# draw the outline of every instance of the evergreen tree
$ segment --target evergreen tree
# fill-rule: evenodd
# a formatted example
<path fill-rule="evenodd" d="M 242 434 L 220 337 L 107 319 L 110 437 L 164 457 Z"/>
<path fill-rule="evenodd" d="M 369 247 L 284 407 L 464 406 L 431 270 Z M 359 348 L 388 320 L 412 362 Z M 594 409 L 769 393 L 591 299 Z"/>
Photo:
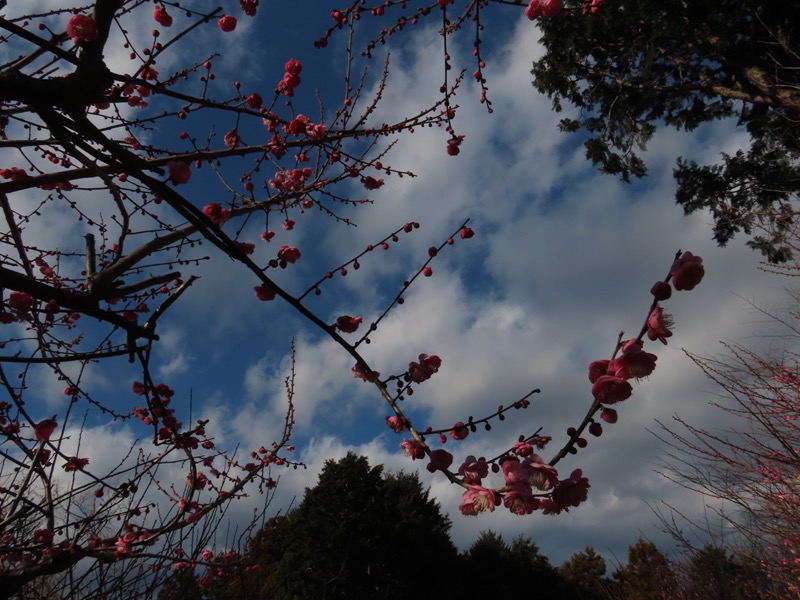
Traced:
<path fill-rule="evenodd" d="M 585 600 L 605 598 L 607 585 L 605 580 L 606 566 L 605 561 L 591 546 L 587 546 L 584 551 L 573 554 L 568 561 L 561 565 L 558 569 L 559 574 L 577 590 L 579 598 Z"/>
<path fill-rule="evenodd" d="M 795 0 L 622 0 L 564 1 L 565 9 L 558 17 L 540 20 L 546 52 L 533 66 L 534 86 L 551 97 L 557 111 L 567 102 L 579 109 L 578 116 L 560 122 L 564 131 L 584 131 L 587 157 L 602 170 L 627 180 L 647 173 L 640 154 L 659 125 L 691 130 L 706 122 L 734 116 L 750 136 L 750 147 L 724 156 L 721 164 L 702 166 L 680 159 L 675 173 L 678 185 L 676 199 L 687 213 L 708 207 L 715 218 L 714 237 L 723 246 L 738 230 L 749 234 L 764 225 L 767 235 L 758 235 L 748 243 L 763 252 L 771 261 L 787 261 L 791 250 L 783 243 L 787 225 L 795 218 L 792 204 L 800 191 L 800 38 L 800 4 Z"/>
<path fill-rule="evenodd" d="M 221 592 L 218 585 L 215 598 L 261 598 L 273 600 L 304 600 L 308 598 L 344 598 L 355 600 L 406 598 L 425 589 L 444 599 L 455 597 L 457 552 L 449 537 L 450 521 L 441 514 L 439 505 L 428 497 L 416 474 L 385 475 L 381 466 L 370 467 L 367 459 L 351 453 L 339 461 L 326 461 L 316 486 L 307 490 L 300 505 L 285 517 L 271 521 L 251 542 L 247 558 L 260 566 L 258 570 L 242 575 L 236 583 L 226 584 Z"/>
<path fill-rule="evenodd" d="M 615 578 L 621 581 L 625 600 L 646 600 L 671 599 L 675 597 L 678 589 L 678 582 L 671 564 L 652 542 L 639 538 L 635 544 L 630 546 L 628 550 L 628 563 L 626 567 L 622 568 L 615 574 Z"/>
<path fill-rule="evenodd" d="M 525 597 L 558 598 L 562 600 L 569 600 L 576 597 L 571 587 L 551 565 L 547 557 L 542 555 L 537 545 L 529 538 L 517 536 L 509 546 L 498 533 L 485 530 L 466 552 L 462 556 L 462 564 L 463 572 L 460 579 L 469 582 L 462 597 L 466 599 L 492 597 Z"/>

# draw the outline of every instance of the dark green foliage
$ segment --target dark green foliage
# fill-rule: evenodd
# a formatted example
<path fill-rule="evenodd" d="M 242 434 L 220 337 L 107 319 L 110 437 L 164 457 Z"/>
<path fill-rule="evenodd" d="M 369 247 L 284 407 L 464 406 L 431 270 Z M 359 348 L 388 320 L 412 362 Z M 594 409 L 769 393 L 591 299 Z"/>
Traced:
<path fill-rule="evenodd" d="M 566 582 L 550 564 L 548 559 L 540 553 L 538 546 L 531 539 L 518 536 L 508 546 L 501 536 L 491 531 L 484 531 L 468 550 L 462 555 L 462 581 L 469 581 L 469 585 L 464 591 L 463 599 L 494 597 L 507 598 L 511 597 L 524 598 L 531 597 L 569 600 L 578 598 L 571 586 Z"/>
<path fill-rule="evenodd" d="M 652 542 L 648 542 L 640 538 L 637 542 L 628 548 L 628 564 L 615 573 L 615 577 L 621 584 L 626 600 L 670 600 L 676 597 L 678 589 L 678 582 L 674 569 L 667 559 Z"/>
<path fill-rule="evenodd" d="M 439 505 L 428 497 L 416 474 L 384 475 L 382 467 L 370 467 L 366 458 L 349 454 L 339 461 L 327 461 L 316 486 L 307 490 L 301 504 L 287 516 L 272 521 L 251 541 L 247 558 L 261 567 L 256 571 L 242 576 L 212 597 L 282 600 L 329 599 L 344 598 L 356 600 L 406 598 L 424 588 L 436 589 L 436 596 L 445 600 L 456 595 L 450 591 L 456 581 L 453 577 L 458 557 L 448 534 L 451 522 L 441 514 Z"/>
<path fill-rule="evenodd" d="M 789 158 L 785 148 L 770 146 L 764 140 L 756 140 L 746 152 L 741 150 L 732 156 L 724 154 L 722 164 L 703 166 L 680 159 L 674 172 L 678 185 L 676 199 L 688 214 L 698 209 L 709 208 L 714 219 L 714 239 L 722 246 L 740 230 L 749 235 L 766 225 L 770 236 L 756 235 L 747 244 L 760 251 L 770 262 L 781 263 L 793 258 L 787 243 L 795 217 L 795 210 L 790 203 L 800 188 L 800 174 L 796 161 Z"/>
<path fill-rule="evenodd" d="M 689 213 L 702 208 L 710 208 L 715 220 L 714 238 L 723 246 L 740 230 L 749 235 L 757 228 L 765 231 L 749 243 L 774 262 L 787 260 L 791 254 L 783 242 L 787 219 L 792 219 L 790 204 L 798 199 L 800 185 L 800 3 L 793 0 L 604 0 L 600 13 L 583 13 L 581 1 L 565 2 L 565 10 L 556 18 L 540 20 L 546 54 L 533 65 L 534 86 L 551 97 L 557 111 L 566 102 L 579 109 L 577 117 L 562 120 L 561 130 L 589 133 L 585 143 L 587 157 L 603 171 L 627 180 L 647 173 L 641 154 L 659 125 L 692 131 L 702 123 L 735 116 L 742 132 L 750 135 L 750 147 L 724 158 L 721 165 L 703 166 L 681 160 L 675 172 L 678 185 L 676 200 Z"/>
<path fill-rule="evenodd" d="M 577 592 L 556 571 L 532 540 L 519 536 L 507 545 L 499 535 L 485 531 L 466 553 L 459 555 L 449 537 L 450 522 L 423 488 L 416 474 L 384 474 L 382 467 L 370 467 L 366 458 L 349 454 L 339 461 L 327 461 L 316 486 L 307 490 L 301 503 L 287 515 L 273 518 L 251 538 L 240 565 L 226 565 L 230 576 L 213 579 L 210 585 L 198 586 L 198 577 L 189 570 L 175 572 L 163 589 L 158 600 L 293 600 L 346 598 L 352 600 L 426 598 L 467 600 L 507 595 L 578 600 Z"/>
<path fill-rule="evenodd" d="M 590 546 L 583 551 L 573 554 L 570 559 L 560 566 L 558 570 L 559 574 L 577 590 L 578 597 L 584 600 L 599 600 L 607 597 L 608 584 L 605 578 L 606 567 L 605 560 Z"/>
<path fill-rule="evenodd" d="M 448 536 L 450 523 L 441 513 L 437 503 L 429 499 L 416 475 L 383 476 L 382 467 L 370 468 L 366 458 L 350 454 L 339 462 L 328 461 L 321 474 L 317 486 L 307 491 L 302 503 L 288 518 L 286 535 L 289 541 L 277 566 L 284 577 L 278 588 L 264 597 L 298 598 L 401 598 L 412 592 L 422 581 L 439 589 L 448 584 L 440 575 L 450 573 L 458 555 Z"/>

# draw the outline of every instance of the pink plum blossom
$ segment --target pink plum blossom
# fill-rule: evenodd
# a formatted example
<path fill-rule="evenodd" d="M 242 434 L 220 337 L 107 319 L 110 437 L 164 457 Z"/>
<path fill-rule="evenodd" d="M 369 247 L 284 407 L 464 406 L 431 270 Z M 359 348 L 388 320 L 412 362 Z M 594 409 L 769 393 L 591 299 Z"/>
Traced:
<path fill-rule="evenodd" d="M 517 456 L 523 457 L 527 457 L 534 453 L 534 447 L 528 442 L 517 442 L 512 449 L 512 452 Z"/>
<path fill-rule="evenodd" d="M 191 170 L 188 164 L 182 161 L 176 160 L 169 160 L 166 165 L 169 173 L 167 180 L 176 185 L 184 184 L 188 182 L 191 176 Z"/>
<path fill-rule="evenodd" d="M 553 17 L 561 10 L 561 4 L 560 0 L 531 0 L 528 6 L 525 10 L 525 14 L 530 20 L 534 20 L 542 16 L 547 17 Z"/>
<path fill-rule="evenodd" d="M 483 459 L 478 460 L 473 455 L 469 455 L 458 469 L 458 473 L 464 477 L 464 482 L 469 484 L 480 485 L 481 481 L 488 476 L 489 466 L 487 462 Z"/>
<path fill-rule="evenodd" d="M 452 454 L 442 449 L 437 449 L 430 452 L 430 461 L 426 467 L 429 472 L 433 473 L 439 470 L 446 470 L 453 464 L 453 458 Z"/>
<path fill-rule="evenodd" d="M 372 381 L 373 377 L 375 378 L 379 377 L 380 373 L 375 371 L 370 372 L 366 367 L 362 365 L 357 363 L 351 369 L 356 379 L 360 379 L 366 382 Z"/>
<path fill-rule="evenodd" d="M 596 382 L 599 377 L 609 374 L 608 371 L 609 360 L 605 359 L 603 360 L 597 360 L 592 362 L 589 366 L 589 381 L 592 383 Z"/>
<path fill-rule="evenodd" d="M 672 333 L 669 328 L 673 326 L 673 322 L 671 317 L 663 312 L 662 308 L 657 304 L 652 310 L 648 317 L 646 322 L 647 330 L 647 335 L 650 340 L 658 340 L 665 344 L 667 343 L 666 338 L 671 337 Z"/>
<path fill-rule="evenodd" d="M 68 35 L 70 36 L 75 44 L 81 44 L 87 42 L 91 42 L 97 39 L 99 34 L 94 19 L 90 16 L 83 14 L 72 15 L 68 22 L 66 30 Z"/>
<path fill-rule="evenodd" d="M 384 179 L 376 179 L 372 176 L 368 176 L 364 178 L 362 183 L 367 190 L 375 190 L 381 188 L 384 184 Z"/>
<path fill-rule="evenodd" d="M 285 71 L 283 79 L 279 83 L 277 87 L 277 91 L 284 96 L 290 97 L 294 95 L 294 90 L 301 82 L 299 74 L 302 70 L 302 65 L 297 59 L 291 58 L 285 64 Z"/>
<path fill-rule="evenodd" d="M 405 454 L 414 460 L 425 458 L 425 452 L 423 444 L 419 441 L 413 438 L 404 440 L 399 444 Z"/>
<path fill-rule="evenodd" d="M 236 27 L 237 23 L 237 19 L 235 17 L 228 15 L 223 15 L 218 21 L 218 25 L 220 29 L 224 32 L 229 32 L 233 31 Z"/>
<path fill-rule="evenodd" d="M 604 404 L 612 404 L 628 399 L 632 394 L 632 385 L 626 380 L 617 376 L 604 375 L 597 379 L 592 387 L 592 394 L 597 401 Z"/>
<path fill-rule="evenodd" d="M 539 508 L 544 515 L 559 514 L 562 512 L 562 507 L 550 498 L 541 498 L 539 504 Z"/>
<path fill-rule="evenodd" d="M 521 465 L 525 478 L 525 482 L 532 487 L 544 491 L 552 489 L 558 483 L 558 474 L 555 468 L 547 463 L 539 456 L 534 454 L 523 461 Z"/>
<path fill-rule="evenodd" d="M 281 246 L 278 252 L 278 259 L 284 262 L 293 264 L 300 259 L 301 255 L 299 249 L 293 246 L 281 245 Z"/>
<path fill-rule="evenodd" d="M 462 501 L 459 507 L 460 512 L 467 516 L 475 516 L 480 513 L 486 511 L 493 512 L 497 503 L 496 495 L 493 491 L 481 486 L 473 485 L 462 494 Z"/>
<path fill-rule="evenodd" d="M 10 168 L 0 168 L 0 177 L 14 181 L 18 181 L 29 177 L 29 175 L 24 169 L 17 167 L 12 167 Z"/>
<path fill-rule="evenodd" d="M 608 373 L 624 379 L 640 379 L 648 376 L 654 371 L 657 358 L 654 354 L 648 353 L 643 350 L 643 343 L 639 340 L 632 340 L 623 346 L 620 356 L 610 362 L 608 368 Z"/>
<path fill-rule="evenodd" d="M 502 469 L 505 480 L 507 486 L 511 486 L 521 483 L 529 487 L 534 487 L 541 490 L 546 491 L 552 488 L 558 483 L 558 474 L 555 468 L 547 464 L 539 456 L 534 454 L 521 462 L 517 457 L 506 457 L 502 464 Z"/>
<path fill-rule="evenodd" d="M 228 220 L 230 219 L 231 213 L 230 209 L 225 209 L 218 203 L 211 203 L 202 209 L 203 214 L 216 225 L 220 226 Z"/>
<path fill-rule="evenodd" d="M 522 484 L 515 484 L 508 489 L 504 495 L 503 500 L 503 504 L 512 514 L 523 515 L 530 514 L 538 508 L 540 501 L 534 496 L 529 488 Z"/>
<path fill-rule="evenodd" d="M 501 467 L 505 479 L 506 485 L 512 485 L 523 482 L 525 476 L 522 474 L 521 463 L 517 457 L 511 456 L 507 457 L 503 457 Z"/>
<path fill-rule="evenodd" d="M 408 368 L 408 379 L 416 383 L 421 383 L 425 381 L 438 371 L 441 365 L 441 359 L 436 355 L 428 355 L 423 353 L 419 355 L 419 362 L 410 362 Z"/>
<path fill-rule="evenodd" d="M 287 133 L 297 136 L 305 133 L 307 127 L 310 122 L 309 118 L 305 115 L 299 114 L 295 118 L 291 120 L 286 128 Z"/>
<path fill-rule="evenodd" d="M 400 433 L 404 430 L 405 426 L 404 422 L 400 417 L 395 415 L 385 417 L 386 424 L 396 433 Z"/>
<path fill-rule="evenodd" d="M 704 270 L 702 258 L 687 251 L 682 254 L 681 257 L 674 262 L 671 269 L 672 281 L 676 290 L 691 290 L 700 283 L 704 276 Z"/>
<path fill-rule="evenodd" d="M 35 300 L 29 293 L 14 291 L 9 294 L 9 297 L 7 302 L 9 307 L 14 310 L 22 312 L 28 312 L 35 306 Z"/>
<path fill-rule="evenodd" d="M 560 507 L 566 510 L 569 507 L 577 507 L 588 498 L 588 489 L 590 486 L 587 478 L 583 477 L 581 469 L 576 469 L 571 474 L 569 478 L 561 481 L 559 483 L 553 491 L 552 498 Z"/>
<path fill-rule="evenodd" d="M 447 154 L 451 156 L 457 156 L 460 152 L 460 146 L 463 141 L 464 137 L 463 135 L 455 137 L 448 140 L 446 148 Z"/>
<path fill-rule="evenodd" d="M 52 531 L 48 529 L 39 529 L 34 532 L 34 542 L 46 545 L 51 545 L 54 539 L 54 535 Z"/>
<path fill-rule="evenodd" d="M 162 5 L 158 4 L 154 9 L 153 14 L 154 20 L 164 27 L 169 27 L 172 25 L 173 21 L 172 17 L 167 13 L 166 8 Z"/>
<path fill-rule="evenodd" d="M 299 75 L 302 71 L 302 64 L 296 59 L 292 58 L 287 61 L 284 66 L 285 72 L 290 73 L 295 75 Z"/>
<path fill-rule="evenodd" d="M 57 422 L 53 419 L 45 419 L 34 425 L 34 433 L 36 441 L 48 441 L 50 437 L 57 427 Z"/>
<path fill-rule="evenodd" d="M 363 320 L 361 316 L 353 317 L 347 315 L 339 316 L 336 321 L 335 327 L 344 333 L 353 333 L 358 329 Z"/>
<path fill-rule="evenodd" d="M 254 287 L 255 294 L 259 301 L 271 301 L 275 299 L 276 295 L 276 291 L 270 286 L 266 284 L 262 284 Z"/>
<path fill-rule="evenodd" d="M 81 458 L 73 456 L 67 459 L 66 463 L 62 467 L 66 472 L 70 472 L 74 471 L 81 470 L 89 463 L 89 458 Z"/>
<path fill-rule="evenodd" d="M 237 129 L 233 129 L 225 134 L 223 138 L 224 145 L 231 149 L 238 147 L 241 143 L 241 139 L 238 133 Z"/>

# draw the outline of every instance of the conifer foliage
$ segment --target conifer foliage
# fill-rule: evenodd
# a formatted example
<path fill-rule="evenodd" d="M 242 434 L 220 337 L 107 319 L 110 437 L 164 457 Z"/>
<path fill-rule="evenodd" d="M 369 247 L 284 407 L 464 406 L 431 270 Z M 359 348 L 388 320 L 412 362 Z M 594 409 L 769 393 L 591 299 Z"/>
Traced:
<path fill-rule="evenodd" d="M 623 180 L 646 175 L 643 151 L 659 126 L 692 130 L 707 122 L 730 118 L 731 129 L 738 128 L 749 138 L 749 145 L 707 166 L 680 159 L 675 170 L 677 185 L 676 200 L 687 213 L 706 208 L 714 215 L 714 238 L 723 246 L 739 231 L 750 235 L 759 224 L 769 224 L 769 231 L 749 241 L 771 261 L 780 262 L 789 259 L 789 248 L 783 243 L 788 223 L 794 219 L 800 184 L 800 31 L 800 5 L 797 1 L 776 2 L 768 0 L 604 0 L 600 2 L 565 2 L 566 17 L 539 20 L 546 52 L 533 66 L 534 87 L 551 96 L 557 111 L 570 105 L 578 109 L 560 122 L 563 131 L 585 131 L 586 156 L 603 171 L 620 176 Z"/>

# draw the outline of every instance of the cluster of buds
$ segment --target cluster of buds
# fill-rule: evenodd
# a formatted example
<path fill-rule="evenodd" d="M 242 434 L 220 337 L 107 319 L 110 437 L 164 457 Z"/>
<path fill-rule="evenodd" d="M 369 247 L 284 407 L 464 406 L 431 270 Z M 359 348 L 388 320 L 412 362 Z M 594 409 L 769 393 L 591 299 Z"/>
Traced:
<path fill-rule="evenodd" d="M 689 252 L 684 252 L 674 262 L 666 279 L 655 283 L 651 289 L 654 300 L 642 331 L 638 337 L 621 343 L 619 347 L 620 355 L 610 360 L 600 360 L 592 362 L 589 367 L 589 379 L 592 384 L 592 394 L 601 412 L 601 419 L 609 423 L 617 422 L 617 412 L 607 406 L 628 399 L 632 394 L 631 378 L 637 380 L 648 376 L 655 370 L 656 356 L 643 350 L 644 344 L 642 338 L 645 333 L 651 341 L 659 340 L 665 345 L 667 338 L 672 336 L 671 328 L 673 324 L 671 316 L 665 313 L 659 303 L 670 298 L 673 285 L 677 291 L 692 290 L 702 280 L 704 273 L 702 259 Z"/>
<path fill-rule="evenodd" d="M 599 412 L 601 421 L 614 424 L 619 417 L 612 406 L 631 397 L 633 390 L 631 381 L 648 377 L 655 369 L 657 356 L 644 350 L 644 336 L 664 343 L 671 335 L 672 319 L 663 312 L 659 303 L 669 298 L 673 290 L 692 290 L 704 277 L 702 259 L 686 251 L 676 257 L 665 280 L 657 282 L 651 290 L 654 298 L 644 325 L 638 337 L 619 342 L 611 359 L 593 361 L 589 367 L 589 379 L 592 385 L 593 403 L 579 428 L 568 428 L 569 441 L 548 463 L 536 452 L 546 446 L 551 438 L 537 435 L 526 439 L 522 437 L 514 447 L 493 460 L 468 456 L 458 469 L 457 475 L 448 471 L 455 460 L 452 454 L 443 449 L 430 449 L 423 436 L 416 433 L 408 419 L 398 409 L 395 415 L 386 418 L 387 425 L 395 432 L 411 431 L 413 436 L 399 444 L 403 452 L 413 460 L 429 459 L 427 468 L 430 472 L 443 471 L 453 481 L 466 489 L 459 507 L 462 514 L 473 516 L 503 506 L 514 514 L 523 515 L 539 510 L 544 514 L 558 514 L 587 501 L 589 482 L 580 469 L 574 469 L 566 479 L 560 476 L 555 465 L 568 454 L 574 454 L 589 443 L 581 435 L 586 427 L 593 436 L 601 436 L 603 426 L 593 418 Z M 421 354 L 418 362 L 412 362 L 403 378 L 407 382 L 422 383 L 438 371 L 441 364 L 440 357 Z M 455 441 L 464 440 L 470 431 L 476 431 L 476 422 L 470 417 L 468 424 L 460 422 L 448 429 L 440 431 L 439 442 L 446 443 L 448 434 Z M 504 485 L 493 489 L 484 484 L 490 470 L 503 473 Z M 488 420 L 494 416 L 503 421 L 505 411 L 511 408 L 525 408 L 528 404 L 527 400 L 505 408 L 501 406 L 493 416 L 482 420 L 489 430 Z M 429 428 L 424 434 L 437 433 Z"/>
<path fill-rule="evenodd" d="M 289 97 L 294 96 L 294 90 L 301 82 L 299 75 L 302 70 L 302 64 L 296 59 L 293 58 L 285 63 L 285 71 L 283 79 L 278 83 L 277 90 L 280 94 Z"/>

